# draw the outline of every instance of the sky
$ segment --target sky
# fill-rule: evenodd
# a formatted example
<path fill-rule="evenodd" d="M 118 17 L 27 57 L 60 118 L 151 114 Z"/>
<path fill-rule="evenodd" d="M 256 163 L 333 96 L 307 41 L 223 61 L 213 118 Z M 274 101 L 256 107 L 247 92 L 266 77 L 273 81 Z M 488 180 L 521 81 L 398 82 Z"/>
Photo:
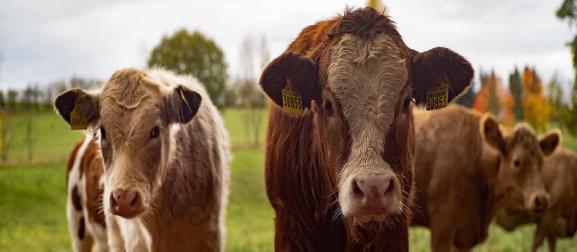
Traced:
<path fill-rule="evenodd" d="M 213 40 L 223 49 L 231 77 L 237 76 L 243 71 L 241 55 L 242 41 L 248 36 L 258 41 L 264 35 L 273 58 L 279 55 L 304 27 L 322 19 L 328 19 L 342 12 L 347 7 L 363 7 L 367 0 L 346 1 L 340 0 L 293 0 L 289 1 L 259 0 L 200 0 L 186 1 L 166 0 L 162 1 L 130 0 L 3 0 L 0 10 L 0 89 L 22 89 L 28 83 L 37 83 L 42 86 L 54 81 L 69 79 L 73 76 L 105 80 L 116 70 L 126 67 L 145 67 L 149 52 L 165 35 L 169 35 L 179 29 L 198 30 Z M 382 0 L 407 45 L 415 50 L 422 51 L 438 46 L 448 47 L 468 58 L 476 70 L 493 71 L 502 77 L 506 86 L 507 77 L 514 67 L 534 66 L 544 81 L 548 82 L 555 74 L 567 90 L 573 75 L 570 51 L 566 44 L 577 31 L 555 17 L 555 11 L 562 0 Z"/>

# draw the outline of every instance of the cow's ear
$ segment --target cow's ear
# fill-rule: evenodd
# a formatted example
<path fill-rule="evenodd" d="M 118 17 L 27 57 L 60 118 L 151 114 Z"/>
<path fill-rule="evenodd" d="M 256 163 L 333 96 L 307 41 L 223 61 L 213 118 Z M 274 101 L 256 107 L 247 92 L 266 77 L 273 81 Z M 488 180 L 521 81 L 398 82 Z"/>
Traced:
<path fill-rule="evenodd" d="M 167 95 L 167 105 L 165 113 L 166 120 L 170 123 L 188 123 L 196 114 L 201 104 L 202 98 L 200 94 L 182 85 L 179 85 Z"/>
<path fill-rule="evenodd" d="M 94 125 L 99 121 L 99 94 L 89 93 L 83 90 L 77 88 L 73 88 L 65 91 L 56 98 L 54 102 L 54 107 L 58 114 L 70 125 L 72 129 L 85 129 L 89 126 Z"/>
<path fill-rule="evenodd" d="M 449 49 L 441 47 L 437 47 L 427 51 L 419 53 L 413 50 L 411 51 L 413 55 L 412 61 L 413 77 L 413 94 L 417 104 L 427 104 L 427 109 L 435 109 L 443 107 L 449 102 L 456 98 L 462 93 L 469 88 L 471 82 L 474 75 L 474 71 L 471 65 L 465 58 Z"/>
<path fill-rule="evenodd" d="M 561 142 L 561 135 L 560 130 L 556 129 L 553 129 L 542 136 L 540 137 L 539 142 L 540 147 L 544 155 L 547 156 L 554 152 Z"/>
<path fill-rule="evenodd" d="M 487 143 L 494 148 L 499 151 L 504 155 L 506 155 L 506 144 L 498 123 L 493 116 L 489 114 L 485 114 L 481 119 L 481 125 L 480 123 L 481 131 L 482 135 Z"/>
<path fill-rule="evenodd" d="M 284 108 L 298 109 L 300 100 L 300 109 L 309 108 L 312 100 L 320 101 L 321 94 L 320 87 L 318 83 L 317 72 L 317 68 L 314 62 L 307 58 L 291 52 L 287 52 L 275 59 L 266 67 L 261 76 L 259 83 L 265 94 L 277 105 Z"/>

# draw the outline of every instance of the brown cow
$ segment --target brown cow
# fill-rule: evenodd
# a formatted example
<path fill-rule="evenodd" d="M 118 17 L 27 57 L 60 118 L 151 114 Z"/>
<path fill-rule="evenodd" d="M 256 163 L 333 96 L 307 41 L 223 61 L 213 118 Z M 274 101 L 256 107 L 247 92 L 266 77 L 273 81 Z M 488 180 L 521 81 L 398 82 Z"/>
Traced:
<path fill-rule="evenodd" d="M 193 78 L 176 76 L 166 71 L 156 69 L 144 71 L 136 69 L 124 69 L 113 74 L 100 93 L 89 93 L 79 89 L 72 89 L 65 92 L 56 99 L 55 106 L 60 115 L 74 128 L 85 127 L 98 130 L 100 152 L 103 158 L 105 179 L 103 199 L 110 249 L 116 251 L 219 251 L 223 249 L 224 219 L 228 180 L 228 138 L 219 114 L 200 83 Z"/>
<path fill-rule="evenodd" d="M 457 96 L 469 85 L 473 75 L 473 68 L 463 57 L 446 48 L 435 48 L 420 54 L 406 46 L 391 19 L 370 8 L 347 11 L 341 16 L 306 27 L 283 54 L 270 63 L 261 75 L 260 86 L 272 101 L 267 136 L 265 174 L 268 197 L 276 212 L 275 225 L 275 250 L 280 251 L 358 251 L 362 250 L 383 251 L 408 251 L 408 220 L 412 178 L 414 135 L 412 112 L 413 101 L 421 105 L 434 90 L 445 90 L 436 101 L 429 100 L 431 107 L 442 106 Z"/>
<path fill-rule="evenodd" d="M 94 251 L 101 252 L 108 251 L 105 220 L 102 208 L 102 196 L 104 183 L 102 175 L 103 171 L 102 161 L 98 152 L 98 147 L 92 132 L 87 132 L 83 141 L 76 144 L 69 158 L 66 177 L 67 185 L 67 217 L 72 244 L 73 251 L 78 252 L 82 251 L 87 252 Z"/>
<path fill-rule="evenodd" d="M 509 231 L 513 230 L 518 226 L 530 223 L 536 223 L 537 225 L 531 251 L 535 251 L 541 246 L 546 236 L 550 251 L 556 251 L 556 241 L 557 237 L 565 237 L 569 238 L 574 236 L 577 230 L 577 155 L 568 149 L 560 147 L 550 156 L 545 158 L 543 168 L 543 179 L 550 198 L 550 207 L 540 215 L 536 216 L 524 211 L 519 211 L 514 209 L 506 208 L 499 211 L 495 219 L 497 224 Z"/>
<path fill-rule="evenodd" d="M 542 181 L 541 170 L 543 157 L 552 153 L 561 140 L 557 130 L 547 134 L 539 140 L 528 125 L 521 124 L 509 132 L 503 132 L 494 118 L 488 114 L 484 115 L 457 105 L 439 111 L 427 112 L 416 112 L 415 117 L 416 140 L 415 177 L 416 188 L 413 225 L 430 227 L 432 251 L 469 250 L 486 239 L 490 222 L 498 210 L 503 206 L 541 213 L 547 206 L 549 200 Z"/>

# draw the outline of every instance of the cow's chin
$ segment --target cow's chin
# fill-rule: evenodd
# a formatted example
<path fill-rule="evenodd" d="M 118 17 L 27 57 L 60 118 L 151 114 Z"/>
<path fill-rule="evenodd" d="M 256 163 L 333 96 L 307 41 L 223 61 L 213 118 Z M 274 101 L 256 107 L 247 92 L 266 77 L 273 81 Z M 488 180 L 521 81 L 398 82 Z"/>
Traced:
<path fill-rule="evenodd" d="M 387 218 L 390 215 L 382 214 L 380 215 L 362 215 L 354 217 L 354 222 L 359 224 L 362 225 L 373 223 L 378 223 L 385 222 Z"/>
<path fill-rule="evenodd" d="M 345 218 L 352 220 L 353 223 L 361 225 L 365 225 L 373 223 L 378 224 L 389 221 L 389 219 L 393 218 L 401 213 L 402 209 L 399 207 L 390 206 L 381 212 L 367 212 L 360 208 L 356 209 L 349 209 L 345 212 L 343 214 Z M 393 204 L 397 206 L 400 204 Z"/>

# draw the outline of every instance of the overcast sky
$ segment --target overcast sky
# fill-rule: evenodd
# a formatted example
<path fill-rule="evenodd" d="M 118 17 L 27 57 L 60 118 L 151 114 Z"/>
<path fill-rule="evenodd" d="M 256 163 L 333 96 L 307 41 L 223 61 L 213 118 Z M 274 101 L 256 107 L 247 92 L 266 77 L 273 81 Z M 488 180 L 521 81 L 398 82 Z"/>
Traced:
<path fill-rule="evenodd" d="M 288 1 L 240 0 L 147 1 L 113 0 L 2 0 L 0 11 L 0 89 L 21 88 L 30 82 L 43 84 L 76 76 L 106 80 L 116 69 L 131 66 L 144 67 L 149 51 L 160 41 L 161 37 L 183 27 L 192 30 L 198 30 L 214 40 L 224 50 L 231 77 L 237 75 L 243 70 L 240 66 L 240 51 L 242 40 L 248 35 L 259 38 L 264 34 L 268 40 L 272 58 L 278 56 L 302 28 L 319 20 L 329 18 L 343 11 L 347 7 L 362 7 L 367 0 L 348 1 L 336 0 L 292 0 Z M 533 65 L 546 83 L 555 73 L 567 86 L 573 75 L 569 48 L 564 45 L 576 31 L 567 24 L 558 20 L 554 14 L 562 0 L 520 0 L 516 1 L 498 0 L 422 0 L 418 1 L 398 0 L 383 0 L 407 45 L 420 51 L 437 46 L 449 47 L 468 58 L 476 69 L 493 70 L 505 79 L 515 66 Z"/>

